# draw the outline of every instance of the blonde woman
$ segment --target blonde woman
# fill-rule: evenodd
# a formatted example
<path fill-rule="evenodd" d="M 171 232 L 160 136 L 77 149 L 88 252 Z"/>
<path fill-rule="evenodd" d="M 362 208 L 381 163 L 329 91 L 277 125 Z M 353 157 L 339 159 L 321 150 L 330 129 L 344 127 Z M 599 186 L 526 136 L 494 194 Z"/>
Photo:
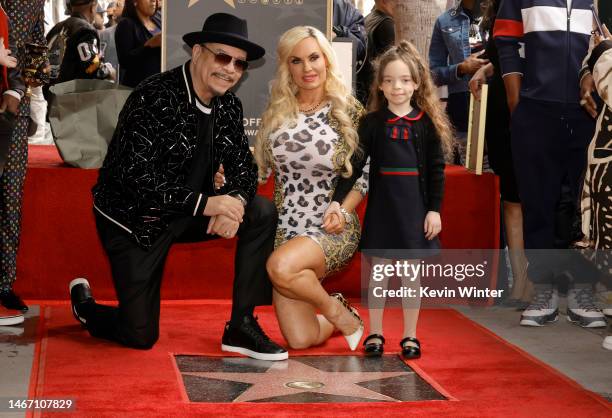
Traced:
<path fill-rule="evenodd" d="M 363 324 L 355 309 L 350 307 L 341 294 L 328 294 L 319 281 L 331 273 L 340 269 L 350 260 L 356 250 L 360 237 L 360 226 L 356 214 L 342 211 L 337 203 L 329 206 L 336 183 L 341 176 L 350 176 L 352 172 L 350 161 L 358 146 L 356 127 L 363 110 L 344 85 L 340 77 L 331 45 L 320 31 L 312 27 L 294 27 L 282 35 L 277 48 L 278 66 L 271 88 L 271 97 L 262 118 L 262 126 L 258 135 L 255 150 L 260 176 L 263 182 L 273 171 L 275 184 L 274 197 L 279 216 L 274 252 L 268 260 L 267 269 L 274 288 L 274 304 L 281 331 L 291 348 L 300 349 L 324 343 L 337 328 L 345 337 L 351 350 L 355 349 L 363 333 Z M 358 204 L 366 190 L 366 182 L 361 180 L 347 198 Z"/>

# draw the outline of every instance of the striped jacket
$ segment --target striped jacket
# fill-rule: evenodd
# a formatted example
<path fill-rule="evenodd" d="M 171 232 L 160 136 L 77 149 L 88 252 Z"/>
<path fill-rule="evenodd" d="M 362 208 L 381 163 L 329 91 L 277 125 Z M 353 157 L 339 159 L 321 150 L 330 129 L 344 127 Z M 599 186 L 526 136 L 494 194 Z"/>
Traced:
<path fill-rule="evenodd" d="M 514 73 L 522 74 L 521 96 L 537 100 L 565 103 L 579 103 L 579 74 L 583 60 L 588 51 L 589 41 L 593 25 L 591 6 L 594 0 L 502 0 L 494 29 L 494 38 L 498 47 L 502 74 L 503 76 Z"/>

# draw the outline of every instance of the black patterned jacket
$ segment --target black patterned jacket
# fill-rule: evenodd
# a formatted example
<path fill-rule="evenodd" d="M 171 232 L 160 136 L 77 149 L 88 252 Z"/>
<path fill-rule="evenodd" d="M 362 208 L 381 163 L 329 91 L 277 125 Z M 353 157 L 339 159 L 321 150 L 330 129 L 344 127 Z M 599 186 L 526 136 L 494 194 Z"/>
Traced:
<path fill-rule="evenodd" d="M 187 62 L 182 66 L 148 78 L 132 92 L 120 114 L 117 126 L 97 182 L 93 189 L 94 209 L 130 233 L 141 247 L 148 248 L 174 220 L 188 216 L 201 216 L 209 196 L 217 194 L 239 194 L 249 202 L 255 195 L 257 186 L 257 171 L 243 127 L 243 113 L 241 101 L 231 92 L 213 99 L 210 125 L 213 141 L 208 141 L 207 155 L 212 156 L 212 163 L 204 181 L 202 190 L 195 190 L 186 185 L 198 144 L 198 120 L 200 111 L 196 105 L 196 99 Z M 215 193 L 214 187 L 214 174 L 222 162 L 224 166 L 227 184 Z"/>

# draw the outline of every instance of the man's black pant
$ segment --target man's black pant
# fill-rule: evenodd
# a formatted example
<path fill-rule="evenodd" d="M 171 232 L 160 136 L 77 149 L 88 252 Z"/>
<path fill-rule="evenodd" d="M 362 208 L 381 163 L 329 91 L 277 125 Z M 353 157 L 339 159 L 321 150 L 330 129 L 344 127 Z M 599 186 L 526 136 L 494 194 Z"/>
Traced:
<path fill-rule="evenodd" d="M 87 317 L 87 328 L 92 336 L 113 340 L 127 346 L 138 348 L 149 348 L 157 341 L 159 334 L 160 290 L 164 267 L 170 247 L 176 242 L 199 242 L 218 238 L 218 236 L 206 234 L 209 217 L 193 217 L 182 234 L 177 237 L 169 230 L 164 232 L 149 249 L 145 250 L 138 246 L 127 232 L 94 210 L 98 233 L 109 259 L 119 306 L 113 307 L 96 304 Z M 232 296 L 234 308 L 245 309 L 256 306 L 272 304 L 272 287 L 267 274 L 265 264 L 273 249 L 277 220 L 276 210 L 271 201 L 257 195 L 254 200 L 245 209 L 245 214 L 237 234 L 238 240 L 235 258 L 235 276 Z"/>
<path fill-rule="evenodd" d="M 529 261 L 528 277 L 536 284 L 549 284 L 557 273 L 568 270 L 577 282 L 587 282 L 595 280 L 598 276 L 595 270 L 578 255 L 566 249 L 571 240 L 572 223 L 575 216 L 573 208 L 577 208 L 580 188 L 587 160 L 586 150 L 595 130 L 595 122 L 580 106 L 538 101 L 522 98 L 512 116 L 512 152 L 519 193 L 523 209 L 524 231 L 524 241 Z M 563 211 L 569 212 L 564 216 Z"/>

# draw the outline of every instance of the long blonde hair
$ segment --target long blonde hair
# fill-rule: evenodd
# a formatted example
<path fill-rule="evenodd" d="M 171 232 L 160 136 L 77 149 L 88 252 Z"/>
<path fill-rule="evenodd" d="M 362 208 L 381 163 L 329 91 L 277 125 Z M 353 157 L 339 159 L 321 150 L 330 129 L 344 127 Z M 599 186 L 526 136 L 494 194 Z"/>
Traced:
<path fill-rule="evenodd" d="M 331 102 L 331 116 L 338 124 L 337 131 L 347 144 L 348 152 L 344 161 L 342 175 L 347 177 L 352 174 L 352 166 L 349 160 L 358 146 L 358 136 L 349 113 L 356 107 L 357 103 L 343 82 L 339 71 L 335 54 L 329 42 L 321 32 L 314 27 L 306 26 L 298 26 L 287 31 L 281 36 L 277 48 L 277 67 L 275 77 L 271 83 L 271 90 L 268 104 L 262 116 L 261 127 L 256 137 L 255 150 L 255 157 L 258 167 L 260 180 L 265 181 L 273 164 L 271 157 L 266 151 L 271 134 L 283 125 L 286 121 L 297 119 L 299 110 L 296 96 L 298 88 L 292 79 L 289 69 L 289 59 L 293 50 L 298 43 L 307 38 L 315 38 L 326 60 L 327 68 L 327 77 L 324 85 L 325 99 Z"/>
<path fill-rule="evenodd" d="M 442 107 L 428 67 L 413 44 L 402 39 L 399 44 L 390 48 L 376 59 L 374 63 L 375 74 L 371 87 L 368 103 L 368 111 L 377 111 L 387 106 L 387 101 L 383 93 L 379 88 L 382 84 L 384 71 L 387 65 L 393 61 L 400 60 L 406 64 L 410 71 L 412 79 L 418 86 L 412 96 L 411 102 L 428 115 L 434 126 L 441 141 L 442 149 L 447 160 L 452 156 L 454 139 L 453 130 L 446 113 Z"/>

